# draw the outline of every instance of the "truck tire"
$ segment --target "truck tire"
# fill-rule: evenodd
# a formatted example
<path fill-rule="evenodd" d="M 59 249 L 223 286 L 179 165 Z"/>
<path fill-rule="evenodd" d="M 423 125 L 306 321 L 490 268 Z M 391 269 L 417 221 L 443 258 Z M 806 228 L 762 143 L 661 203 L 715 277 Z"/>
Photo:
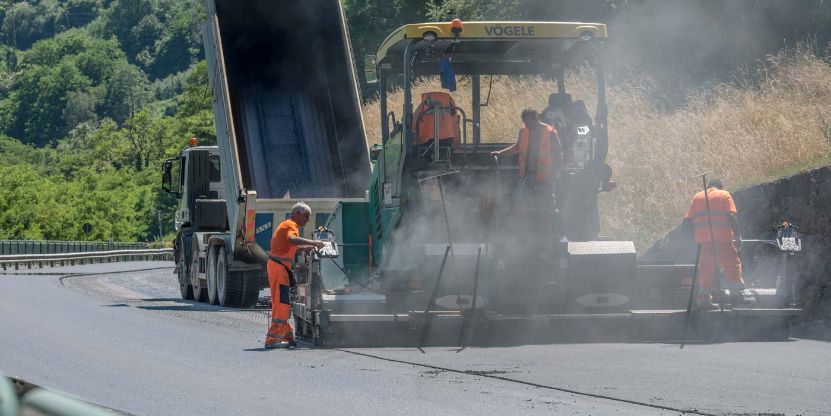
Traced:
<path fill-rule="evenodd" d="M 208 302 L 208 293 L 207 288 L 199 276 L 199 250 L 198 245 L 191 241 L 191 253 L 189 273 L 194 300 L 198 302 Z"/>
<path fill-rule="evenodd" d="M 184 249 L 184 241 L 180 237 L 177 247 L 177 255 L 178 259 L 177 266 L 177 277 L 179 282 L 181 295 L 183 300 L 194 300 L 192 285 L 190 283 L 190 277 Z"/>
<path fill-rule="evenodd" d="M 240 306 L 244 308 L 250 308 L 255 306 L 259 297 L 260 290 L 259 283 L 259 272 L 255 270 L 250 271 L 237 272 L 243 286 L 241 303 Z"/>
<path fill-rule="evenodd" d="M 207 279 L 208 301 L 210 304 L 217 305 L 219 304 L 219 298 L 217 288 L 217 257 L 218 247 L 212 247 L 214 246 L 208 248 L 206 275 Z"/>
<path fill-rule="evenodd" d="M 217 251 L 216 269 L 217 293 L 219 305 L 225 307 L 236 307 L 241 304 L 243 291 L 243 281 L 234 273 L 229 272 L 227 262 L 226 251 L 226 247 L 220 246 Z"/>

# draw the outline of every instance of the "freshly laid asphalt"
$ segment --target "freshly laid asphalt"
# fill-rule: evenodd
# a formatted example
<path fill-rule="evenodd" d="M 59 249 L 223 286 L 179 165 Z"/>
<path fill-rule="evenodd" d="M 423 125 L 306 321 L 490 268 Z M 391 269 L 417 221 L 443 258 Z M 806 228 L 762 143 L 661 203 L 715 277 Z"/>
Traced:
<path fill-rule="evenodd" d="M 171 262 L 134 262 L 35 270 L 33 274 L 0 274 L 0 373 L 129 413 L 141 415 L 196 414 L 200 415 L 319 414 L 460 414 L 638 415 L 655 414 L 831 414 L 831 360 L 831 343 L 807 340 L 761 343 L 692 344 L 679 351 L 678 345 L 658 343 L 610 343 L 535 345 L 493 348 L 425 348 L 423 352 L 408 348 L 317 349 L 304 347 L 291 351 L 273 351 L 261 349 L 268 319 L 268 311 L 227 309 L 180 300 Z"/>

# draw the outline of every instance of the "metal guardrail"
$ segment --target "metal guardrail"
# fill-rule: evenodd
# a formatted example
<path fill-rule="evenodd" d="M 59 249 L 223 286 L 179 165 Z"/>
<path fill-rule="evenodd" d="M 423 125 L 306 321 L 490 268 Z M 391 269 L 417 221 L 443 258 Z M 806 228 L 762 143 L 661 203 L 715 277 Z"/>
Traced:
<path fill-rule="evenodd" d="M 36 254 L 0 255 L 0 269 L 5 270 L 12 267 L 17 271 L 23 265 L 29 269 L 35 267 L 53 267 L 57 265 L 62 266 L 80 264 L 87 264 L 120 261 L 161 259 L 168 260 L 173 260 L 173 249 L 168 248 L 164 249 L 145 249 L 123 250 L 99 251 L 72 253 Z"/>
<path fill-rule="evenodd" d="M 77 241 L 37 240 L 0 240 L 0 255 L 27 254 L 43 254 L 66 253 L 121 250 L 125 250 L 148 249 L 148 243 L 128 242 Z"/>
<path fill-rule="evenodd" d="M 38 415 L 51 416 L 107 416 L 120 415 L 121 413 L 112 410 L 46 390 L 22 381 L 9 379 L 0 374 L 0 416 Z"/>

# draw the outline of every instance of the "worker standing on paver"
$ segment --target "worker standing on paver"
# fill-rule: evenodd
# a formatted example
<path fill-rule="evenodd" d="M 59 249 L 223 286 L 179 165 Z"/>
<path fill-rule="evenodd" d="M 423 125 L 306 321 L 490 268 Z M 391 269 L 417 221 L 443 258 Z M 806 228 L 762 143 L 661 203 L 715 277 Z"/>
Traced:
<path fill-rule="evenodd" d="M 705 191 L 698 192 L 693 199 L 684 220 L 684 226 L 694 231 L 694 239 L 699 245 L 698 282 L 699 291 L 696 296 L 696 304 L 698 308 L 712 308 L 714 286 L 717 269 L 720 265 L 723 278 L 722 289 L 730 289 L 731 304 L 739 305 L 755 301 L 750 297 L 745 297 L 743 293 L 745 287 L 742 272 L 742 268 L 737 248 L 741 247 L 741 238 L 738 225 L 737 210 L 731 194 L 723 189 L 724 185 L 720 179 L 711 179 L 708 184 L 705 199 Z"/>
<path fill-rule="evenodd" d="M 541 197 L 551 198 L 563 156 L 562 149 L 557 131 L 552 126 L 540 122 L 539 113 L 532 109 L 525 109 L 521 115 L 524 125 L 520 130 L 518 139 L 516 143 L 502 150 L 491 152 L 495 156 L 503 156 L 515 154 L 519 154 L 519 165 L 520 187 L 524 186 L 534 191 Z"/>
<path fill-rule="evenodd" d="M 265 348 L 271 349 L 278 348 L 293 348 L 295 344 L 293 330 L 289 322 L 291 312 L 290 299 L 290 287 L 293 280 L 292 271 L 296 250 L 312 250 L 323 246 L 323 242 L 316 240 L 311 240 L 300 237 L 299 228 L 303 226 L 309 221 L 311 210 L 307 204 L 300 202 L 293 206 L 290 217 L 278 225 L 273 233 L 267 271 L 272 303 L 272 317 L 265 343 Z"/>

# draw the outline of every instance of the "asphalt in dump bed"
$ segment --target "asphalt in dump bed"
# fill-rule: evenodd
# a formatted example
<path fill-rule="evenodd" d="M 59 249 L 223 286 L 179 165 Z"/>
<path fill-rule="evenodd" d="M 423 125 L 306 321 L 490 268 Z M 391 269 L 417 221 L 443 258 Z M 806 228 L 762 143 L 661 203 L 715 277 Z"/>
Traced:
<path fill-rule="evenodd" d="M 341 29 L 338 0 L 309 0 L 302 2 L 278 2 L 258 0 L 218 0 L 217 4 L 230 97 L 243 180 L 246 188 L 257 190 L 258 198 L 363 196 L 370 170 L 367 150 L 348 47 Z"/>
<path fill-rule="evenodd" d="M 425 355 L 414 349 L 379 349 L 267 351 L 261 349 L 268 311 L 226 309 L 179 300 L 174 276 L 169 268 L 142 272 L 70 277 L 0 275 L 0 371 L 96 402 L 137 414 L 262 414 L 278 412 L 369 414 L 678 414 L 675 408 L 702 414 L 831 414 L 828 354 L 831 344 L 809 341 L 691 345 L 681 351 L 669 344 L 577 344 L 468 349 L 428 348 Z M 105 273 L 117 267 L 147 268 L 147 263 L 91 266 Z"/>

